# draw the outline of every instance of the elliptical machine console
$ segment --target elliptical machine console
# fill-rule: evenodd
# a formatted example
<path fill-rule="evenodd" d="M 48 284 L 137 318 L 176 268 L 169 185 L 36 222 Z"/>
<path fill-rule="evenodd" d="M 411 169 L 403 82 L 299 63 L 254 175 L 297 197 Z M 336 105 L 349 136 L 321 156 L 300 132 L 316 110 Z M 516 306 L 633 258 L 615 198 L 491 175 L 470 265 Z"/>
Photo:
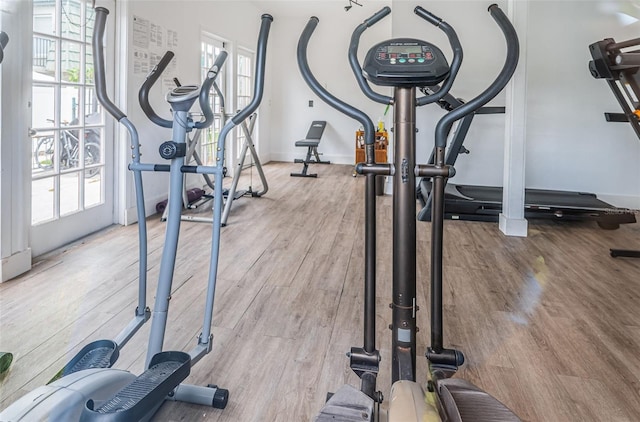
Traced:
<path fill-rule="evenodd" d="M 184 103 L 183 107 L 188 111 L 195 102 L 198 97 L 201 88 L 197 85 L 188 85 L 184 86 L 179 86 L 174 88 L 166 94 L 166 101 L 172 104 L 172 106 L 175 110 L 176 107 L 181 108 L 183 101 Z"/>
<path fill-rule="evenodd" d="M 406 38 L 400 38 L 381 42 L 370 49 L 366 56 L 363 68 L 363 74 L 373 84 L 383 86 L 432 86 L 440 83 L 449 76 L 450 69 L 445 56 L 437 46 L 422 40 Z"/>

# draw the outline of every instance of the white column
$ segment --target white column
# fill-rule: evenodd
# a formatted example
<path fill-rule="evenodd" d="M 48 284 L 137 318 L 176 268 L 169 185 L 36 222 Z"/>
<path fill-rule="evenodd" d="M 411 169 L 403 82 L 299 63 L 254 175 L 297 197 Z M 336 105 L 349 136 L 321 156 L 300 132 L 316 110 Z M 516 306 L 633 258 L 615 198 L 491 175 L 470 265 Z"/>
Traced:
<path fill-rule="evenodd" d="M 499 218 L 499 228 L 505 235 L 526 237 L 528 224 L 524 216 L 525 163 L 526 141 L 527 57 L 528 18 L 529 0 L 508 0 L 507 14 L 518 34 L 520 45 L 520 56 L 518 66 L 511 81 L 506 88 L 506 110 L 504 160 L 503 195 L 503 208 Z"/>
<path fill-rule="evenodd" d="M 1 106 L 0 145 L 0 254 L 2 259 L 0 269 L 0 281 L 5 281 L 31 269 L 31 253 L 29 238 L 31 219 L 31 138 L 27 135 L 31 119 L 31 84 L 32 36 L 31 1 L 0 0 L 0 26 L 10 37 L 0 69 L 0 100 Z"/>

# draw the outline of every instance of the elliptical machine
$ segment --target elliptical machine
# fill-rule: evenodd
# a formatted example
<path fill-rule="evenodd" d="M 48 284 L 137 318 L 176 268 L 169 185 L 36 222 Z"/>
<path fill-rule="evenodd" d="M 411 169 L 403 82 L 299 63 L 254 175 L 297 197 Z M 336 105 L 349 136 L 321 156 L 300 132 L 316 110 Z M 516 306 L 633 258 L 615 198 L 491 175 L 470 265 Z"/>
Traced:
<path fill-rule="evenodd" d="M 209 105 L 209 92 L 227 56 L 226 52 L 220 54 L 210 69 L 202 86 L 191 85 L 174 88 L 166 97 L 173 111 L 173 119 L 169 121 L 157 116 L 148 101 L 147 94 L 171 60 L 173 53 L 168 52 L 151 72 L 144 83 L 139 96 L 142 106 L 155 123 L 172 129 L 172 140 L 162 143 L 159 154 L 171 164 L 148 164 L 140 162 L 140 147 L 136 128 L 125 115 L 107 96 L 103 42 L 108 9 L 97 7 L 93 38 L 93 51 L 97 97 L 102 106 L 129 131 L 133 158 L 128 168 L 134 172 L 140 236 L 140 268 L 139 301 L 134 320 L 113 340 L 99 340 L 85 347 L 62 370 L 58 379 L 27 394 L 0 413 L 0 421 L 28 421 L 41 420 L 64 421 L 148 421 L 166 400 L 175 400 L 223 409 L 228 401 L 228 391 L 215 385 L 197 386 L 182 383 L 190 373 L 191 367 L 212 350 L 213 345 L 212 324 L 219 251 L 222 208 L 222 189 L 224 146 L 226 135 L 236 124 L 230 121 L 223 127 L 216 166 L 184 166 L 186 132 L 211 125 L 214 116 Z M 189 353 L 178 351 L 163 351 L 163 346 L 177 252 L 184 173 L 213 174 L 215 178 L 215 206 L 208 280 L 202 330 L 195 346 Z M 146 305 L 146 227 L 141 175 L 143 171 L 170 172 L 170 191 L 169 210 L 154 309 L 150 310 Z M 122 348 L 150 317 L 152 321 L 147 348 L 146 369 L 139 377 L 129 372 L 112 368 Z M 273 18 L 269 15 L 263 15 L 258 44 L 264 50 Z M 197 100 L 206 118 L 196 123 L 189 118 L 189 111 Z M 248 106 L 245 115 L 254 111 Z"/>
<path fill-rule="evenodd" d="M 444 195 L 445 180 L 455 175 L 454 167 L 445 164 L 446 137 L 454 122 L 474 112 L 494 98 L 509 81 L 517 66 L 519 51 L 517 33 L 498 5 L 491 5 L 488 10 L 507 40 L 507 57 L 503 68 L 494 82 L 479 96 L 451 111 L 438 122 L 435 135 L 435 163 L 426 165 L 415 164 L 416 108 L 442 99 L 450 90 L 462 62 L 462 48 L 454 29 L 441 19 L 418 6 L 414 11 L 420 17 L 443 31 L 447 36 L 454 53 L 451 67 L 440 49 L 431 43 L 417 39 L 399 38 L 381 42 L 370 49 L 362 67 L 358 61 L 357 52 L 361 34 L 390 13 L 390 7 L 384 8 L 358 26 L 353 33 L 349 49 L 349 62 L 360 88 L 368 98 L 380 103 L 394 105 L 394 164 L 375 163 L 374 144 L 374 125 L 366 114 L 328 93 L 312 74 L 307 61 L 307 46 L 319 20 L 311 16 L 299 40 L 297 55 L 302 76 L 314 93 L 335 109 L 358 121 L 364 127 L 366 162 L 357 164 L 356 171 L 365 176 L 365 247 L 364 346 L 350 348 L 350 367 L 361 379 L 360 391 L 347 384 L 330 397 L 315 421 L 373 421 L 380 413 L 378 408 L 384 397 L 375 385 L 381 357 L 375 345 L 376 200 L 375 177 L 390 175 L 393 179 L 393 248 L 392 337 L 392 396 L 388 417 L 388 421 L 410 421 L 433 417 L 448 421 L 519 421 L 518 417 L 496 399 L 464 380 L 451 378 L 464 360 L 462 351 L 444 348 L 442 296 Z M 433 196 L 431 242 L 431 345 L 426 352 L 430 374 L 427 395 L 416 381 L 416 314 L 418 307 L 416 300 L 416 177 L 431 178 L 433 182 Z M 366 80 L 376 85 L 394 88 L 394 98 L 373 91 Z M 423 86 L 438 87 L 433 94 L 416 98 L 416 89 Z"/>

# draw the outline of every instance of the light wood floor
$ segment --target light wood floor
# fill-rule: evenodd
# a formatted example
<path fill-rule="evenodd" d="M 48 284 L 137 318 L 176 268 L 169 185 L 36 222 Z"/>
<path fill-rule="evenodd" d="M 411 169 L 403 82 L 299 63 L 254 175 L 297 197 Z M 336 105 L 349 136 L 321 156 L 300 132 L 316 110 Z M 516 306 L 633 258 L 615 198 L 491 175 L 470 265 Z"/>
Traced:
<path fill-rule="evenodd" d="M 529 238 L 505 238 L 493 223 L 445 222 L 445 344 L 462 349 L 468 359 L 459 374 L 492 393 L 527 421 L 640 421 L 640 260 L 609 258 L 608 247 L 640 248 L 640 224 L 624 226 L 616 231 L 602 231 L 593 223 L 565 224 L 531 221 Z M 188 381 L 197 384 L 215 383 L 230 390 L 230 403 L 224 411 L 179 403 L 164 403 L 155 421 L 309 421 L 320 408 L 326 394 L 346 382 L 359 385 L 350 371 L 345 353 L 352 346 L 362 346 L 361 320 L 363 264 L 363 231 L 362 178 L 352 178 L 350 166 L 315 166 L 319 179 L 289 178 L 298 165 L 278 163 L 265 166 L 271 189 L 263 199 L 239 199 L 223 232 L 219 284 L 216 300 L 213 351 L 194 367 Z M 136 297 L 136 226 L 109 228 L 39 260 L 31 272 L 0 286 L 0 348 L 16 355 L 12 368 L 0 383 L 0 409 L 31 389 L 51 379 L 69 355 L 90 340 L 113 337 L 133 315 Z M 207 224 L 183 223 L 166 348 L 191 350 L 200 329 L 210 236 Z M 383 358 L 378 386 L 389 392 L 389 304 L 391 270 L 390 197 L 379 198 L 378 304 L 377 317 L 378 344 Z M 418 223 L 420 352 L 425 350 L 428 338 L 427 287 L 428 223 Z M 123 350 L 116 367 L 141 371 L 148 325 Z M 164 224 L 150 218 L 150 281 L 157 275 Z M 425 377 L 425 359 L 419 355 L 419 377 Z M 155 295 L 149 287 L 150 304 Z"/>

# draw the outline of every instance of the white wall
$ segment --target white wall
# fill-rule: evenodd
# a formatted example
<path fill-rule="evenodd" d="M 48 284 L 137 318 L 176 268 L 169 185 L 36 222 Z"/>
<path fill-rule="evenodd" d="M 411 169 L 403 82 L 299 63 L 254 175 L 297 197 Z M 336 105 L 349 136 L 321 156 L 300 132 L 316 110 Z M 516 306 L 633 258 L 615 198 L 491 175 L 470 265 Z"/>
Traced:
<path fill-rule="evenodd" d="M 622 112 L 605 81 L 592 78 L 586 66 L 591 57 L 587 45 L 609 37 L 620 40 L 636 38 L 640 30 L 640 23 L 624 27 L 613 12 L 627 6 L 640 17 L 640 10 L 628 1 L 612 2 L 578 1 L 533 1 L 530 6 L 529 26 L 527 154 L 526 181 L 530 187 L 595 192 L 619 205 L 640 208 L 640 143 L 629 125 L 624 123 L 607 123 L 602 112 Z"/>

